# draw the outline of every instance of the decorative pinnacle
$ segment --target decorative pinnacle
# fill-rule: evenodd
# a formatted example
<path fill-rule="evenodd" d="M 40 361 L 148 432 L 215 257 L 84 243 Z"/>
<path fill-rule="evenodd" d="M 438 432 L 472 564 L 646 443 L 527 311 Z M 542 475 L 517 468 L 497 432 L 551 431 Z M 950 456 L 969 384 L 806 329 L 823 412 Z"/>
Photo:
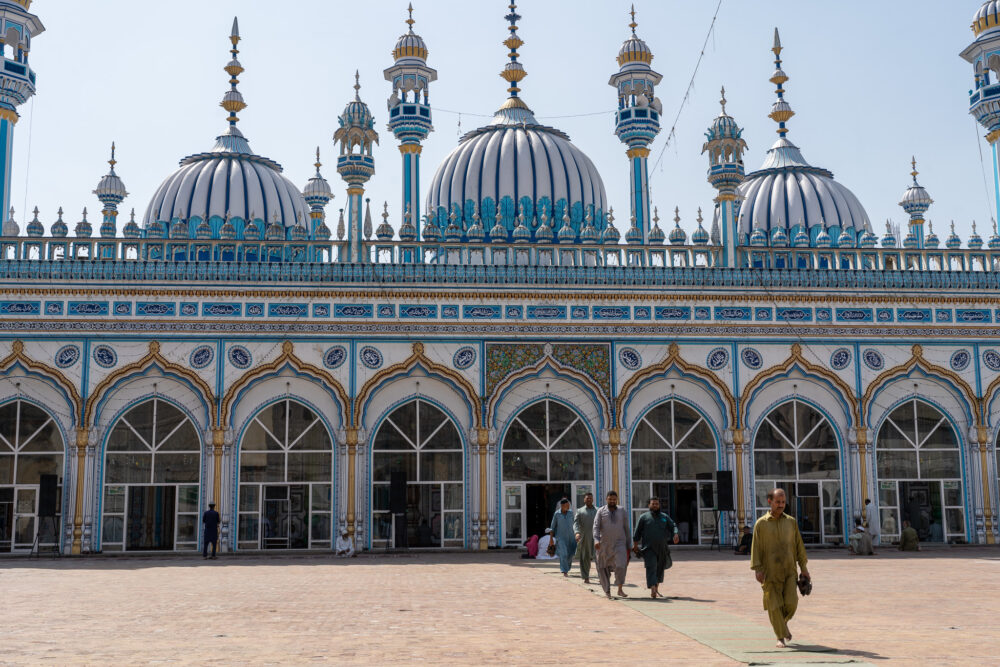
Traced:
<path fill-rule="evenodd" d="M 517 22 L 521 17 L 516 11 L 516 3 L 512 0 L 509 6 L 510 11 L 505 17 L 510 23 L 509 29 L 510 35 L 503 43 L 509 48 L 510 61 L 499 75 L 510 84 L 508 91 L 511 98 L 517 98 L 520 89 L 517 84 L 528 74 L 517 60 L 519 54 L 517 50 L 524 43 L 517 34 Z"/>
<path fill-rule="evenodd" d="M 114 141 L 111 147 L 111 157 L 108 162 L 111 168 L 112 174 L 115 166 L 117 162 L 115 158 L 115 154 L 116 148 Z"/>
<path fill-rule="evenodd" d="M 917 185 L 917 178 L 918 172 L 916 168 L 916 161 L 914 155 L 911 160 L 912 169 L 911 176 L 913 177 L 913 181 L 914 185 Z"/>
<path fill-rule="evenodd" d="M 775 71 L 769 80 L 776 85 L 777 100 L 773 103 L 769 117 L 779 125 L 777 132 L 783 139 L 788 131 L 785 123 L 796 114 L 784 99 L 784 92 L 783 84 L 789 79 L 781 67 L 782 61 L 780 55 L 782 48 L 778 29 L 775 27 L 774 44 L 772 51 L 775 55 Z"/>
<path fill-rule="evenodd" d="M 355 90 L 355 100 L 360 101 L 359 93 L 360 89 L 359 76 L 359 72 L 360 71 L 356 70 L 355 75 L 355 84 L 353 87 Z"/>
<path fill-rule="evenodd" d="M 629 25 L 632 31 L 633 36 L 637 35 L 636 34 L 637 23 L 635 20 L 636 10 L 635 12 L 634 4 L 632 4 L 630 9 L 631 21 Z"/>
<path fill-rule="evenodd" d="M 415 22 L 412 17 L 413 11 L 413 7 L 411 2 L 407 9 L 409 14 L 409 18 L 405 21 L 409 26 L 409 31 L 412 35 L 413 31 L 413 25 Z"/>
<path fill-rule="evenodd" d="M 726 115 L 726 105 L 727 101 L 725 95 L 725 89 L 723 85 L 721 88 L 721 97 L 720 102 L 722 115 Z"/>
<path fill-rule="evenodd" d="M 674 216 L 675 225 L 678 226 L 681 219 L 679 215 L 679 207 L 675 207 L 675 218 Z"/>
<path fill-rule="evenodd" d="M 227 119 L 231 127 L 235 127 L 239 119 L 237 114 L 248 106 L 247 105 L 237 87 L 239 81 L 238 77 L 244 70 L 237 58 L 239 52 L 237 45 L 241 38 L 239 34 L 238 19 L 234 19 L 230 40 L 232 44 L 230 51 L 232 58 L 224 69 L 230 76 L 230 89 L 224 96 L 220 106 L 229 113 Z"/>

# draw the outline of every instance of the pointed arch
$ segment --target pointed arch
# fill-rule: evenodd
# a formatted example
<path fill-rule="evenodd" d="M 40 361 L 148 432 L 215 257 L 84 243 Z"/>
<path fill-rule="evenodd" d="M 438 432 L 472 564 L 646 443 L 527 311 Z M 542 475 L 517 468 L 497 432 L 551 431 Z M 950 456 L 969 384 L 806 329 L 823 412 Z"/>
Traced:
<path fill-rule="evenodd" d="M 601 388 L 587 375 L 571 367 L 561 363 L 550 355 L 545 355 L 535 363 L 509 375 L 495 388 L 492 394 L 488 399 L 485 424 L 492 424 L 498 404 L 507 391 L 521 380 L 531 377 L 538 376 L 547 368 L 557 375 L 561 376 L 573 383 L 581 384 L 586 391 L 592 395 L 600 412 L 604 428 L 612 428 L 611 409 L 607 398 Z"/>
<path fill-rule="evenodd" d="M 625 382 L 618 394 L 616 402 L 616 411 L 617 427 L 624 428 L 624 408 L 631 396 L 632 391 L 639 387 L 647 381 L 668 373 L 671 368 L 676 368 L 684 375 L 693 376 L 708 385 L 722 396 L 725 404 L 725 412 L 733 428 L 737 423 L 736 405 L 732 392 L 726 384 L 712 372 L 684 360 L 681 356 L 679 345 L 675 342 L 669 345 L 668 356 L 659 363 L 642 370 L 634 375 Z"/>
<path fill-rule="evenodd" d="M 239 394 L 253 381 L 277 372 L 286 365 L 301 373 L 312 376 L 324 382 L 327 386 L 336 396 L 340 403 L 342 411 L 346 416 L 350 402 L 347 393 L 338 380 L 325 370 L 303 361 L 294 352 L 293 342 L 285 340 L 282 345 L 282 352 L 276 359 L 271 362 L 249 370 L 230 386 L 221 402 L 220 418 L 219 425 L 227 424 L 231 416 L 232 407 Z"/>
<path fill-rule="evenodd" d="M 997 391 L 1000 390 L 1000 376 L 997 376 L 987 387 L 983 394 L 981 401 L 980 410 L 981 421 L 979 426 L 984 428 L 988 426 L 986 417 L 989 413 L 988 408 L 991 403 L 995 400 Z"/>
<path fill-rule="evenodd" d="M 23 341 L 15 340 L 12 345 L 12 350 L 10 354 L 0 361 L 0 373 L 5 373 L 15 366 L 19 365 L 30 373 L 40 376 L 45 380 L 55 384 L 59 390 L 65 394 L 74 408 L 74 419 L 78 419 L 83 407 L 81 395 L 75 385 L 63 374 L 57 369 L 44 363 L 36 361 L 25 354 Z"/>
<path fill-rule="evenodd" d="M 466 397 L 472 407 L 474 426 L 481 426 L 481 401 L 475 389 L 468 379 L 459 373 L 430 359 L 425 355 L 423 342 L 413 342 L 412 349 L 412 354 L 404 361 L 382 369 L 367 380 L 358 393 L 355 399 L 352 415 L 352 425 L 356 427 L 360 426 L 363 408 L 377 387 L 393 376 L 407 374 L 419 365 L 429 373 L 444 377 L 450 382 L 455 384 Z"/>
<path fill-rule="evenodd" d="M 152 340 L 149 344 L 148 352 L 142 359 L 122 367 L 110 374 L 99 383 L 88 399 L 86 405 L 83 422 L 86 428 L 92 426 L 97 405 L 101 403 L 109 389 L 121 380 L 131 375 L 144 372 L 154 367 L 185 380 L 200 392 L 205 403 L 208 408 L 210 422 L 215 425 L 216 412 L 214 408 L 216 397 L 207 382 L 191 370 L 167 360 L 160 352 L 160 343 Z"/>
<path fill-rule="evenodd" d="M 914 344 L 911 349 L 911 358 L 907 361 L 884 371 L 879 375 L 868 385 L 861 402 L 862 408 L 866 416 L 870 417 L 870 407 L 879 391 L 890 381 L 899 377 L 906 376 L 915 369 L 922 371 L 926 376 L 935 376 L 957 388 L 968 402 L 968 406 L 974 417 L 976 427 L 984 425 L 982 411 L 983 403 L 976 394 L 975 390 L 958 373 L 932 363 L 923 357 L 923 350 L 921 344 Z"/>
<path fill-rule="evenodd" d="M 770 381 L 787 374 L 797 367 L 802 373 L 813 377 L 832 386 L 839 394 L 844 403 L 853 426 L 858 427 L 861 423 L 861 413 L 850 386 L 839 376 L 822 366 L 812 363 L 805 359 L 802 353 L 802 346 L 798 343 L 791 345 L 791 354 L 784 362 L 760 372 L 744 387 L 740 400 L 739 427 L 746 428 L 746 419 L 752 396 L 761 388 Z"/>

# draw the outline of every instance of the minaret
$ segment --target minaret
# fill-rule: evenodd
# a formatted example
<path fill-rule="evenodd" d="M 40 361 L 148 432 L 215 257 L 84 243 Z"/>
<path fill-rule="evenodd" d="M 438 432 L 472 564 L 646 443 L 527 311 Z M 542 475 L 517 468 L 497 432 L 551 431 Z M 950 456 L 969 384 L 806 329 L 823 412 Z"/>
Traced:
<path fill-rule="evenodd" d="M 924 215 L 933 202 L 927 191 L 917 183 L 917 172 L 915 157 L 911 161 L 912 168 L 911 175 L 913 180 L 912 184 L 904 193 L 899 204 L 910 217 L 908 238 L 912 235 L 916 240 L 917 248 L 924 248 L 924 234 L 923 227 L 925 220 Z"/>
<path fill-rule="evenodd" d="M 303 190 L 303 197 L 310 206 L 310 219 L 309 232 L 312 237 L 318 238 L 317 233 L 321 228 L 325 227 L 325 208 L 334 197 L 331 187 L 321 173 L 320 149 L 318 146 L 316 150 L 315 174 L 307 183 Z M 329 229 L 319 235 L 329 237 Z"/>
<path fill-rule="evenodd" d="M 724 86 L 721 91 L 721 113 L 715 119 L 706 133 L 707 141 L 704 143 L 702 153 L 709 152 L 708 182 L 720 193 L 714 200 L 717 205 L 722 251 L 719 257 L 719 266 L 732 267 L 736 266 L 736 248 L 738 244 L 738 234 L 736 210 L 739 202 L 738 188 L 746 176 L 742 157 L 747 145 L 742 136 L 742 130 L 733 118 L 726 113 L 726 102 Z"/>
<path fill-rule="evenodd" d="M 632 34 L 623 44 L 616 59 L 621 69 L 609 79 L 609 84 L 618 91 L 618 105 L 615 134 L 628 147 L 626 153 L 630 161 L 630 192 L 631 214 L 646 241 L 650 228 L 650 200 L 647 169 L 647 162 L 650 152 L 649 145 L 660 131 L 660 115 L 663 107 L 654 94 L 654 87 L 662 81 L 662 76 L 651 69 L 650 64 L 653 56 L 647 44 L 636 35 L 635 9 L 633 4 L 630 14 Z"/>
<path fill-rule="evenodd" d="M 29 54 L 32 38 L 46 30 L 40 20 L 28 11 L 33 0 L 2 0 L 0 4 L 0 24 L 4 31 L 0 36 L 0 60 L 4 64 L 0 70 L 0 147 L 4 151 L 0 168 L 0 183 L 2 190 L 0 197 L 0 211 L 5 213 L 10 209 L 13 141 L 14 128 L 19 118 L 17 109 L 35 94 L 36 75 L 29 65 Z"/>
<path fill-rule="evenodd" d="M 399 148 L 402 158 L 402 212 L 409 208 L 414 220 L 420 221 L 419 194 L 420 181 L 419 176 L 421 143 L 433 129 L 429 96 L 429 83 L 437 79 L 437 72 L 426 65 L 428 51 L 423 39 L 413 31 L 413 8 L 411 3 L 408 8 L 409 17 L 406 21 L 409 30 L 398 39 L 392 53 L 395 63 L 384 71 L 385 79 L 392 83 L 392 93 L 388 101 L 389 120 L 387 126 L 399 142 Z"/>
<path fill-rule="evenodd" d="M 997 151 L 1000 140 L 1000 80 L 1000 7 L 992 0 L 987 0 L 973 17 L 971 27 L 976 39 L 960 53 L 961 57 L 974 66 L 974 87 L 969 92 L 970 113 L 986 131 L 985 139 L 989 142 L 992 152 L 995 201 L 995 217 L 1000 217 L 1000 156 Z"/>
<path fill-rule="evenodd" d="M 105 238 L 114 238 L 117 234 L 117 224 L 118 206 L 128 194 L 122 181 L 115 171 L 116 160 L 115 155 L 116 147 L 112 142 L 111 151 L 111 157 L 109 161 L 110 169 L 109 173 L 102 177 L 93 193 L 101 202 L 103 206 L 103 219 L 100 229 L 100 237 Z"/>
<path fill-rule="evenodd" d="M 334 141 L 340 143 L 340 153 L 337 163 L 337 170 L 347 185 L 348 204 L 347 251 L 341 257 L 341 261 L 353 263 L 364 263 L 370 261 L 364 249 L 362 232 L 363 216 L 362 206 L 364 191 L 364 186 L 374 173 L 373 144 L 378 143 L 378 135 L 374 128 L 374 119 L 367 105 L 361 101 L 359 94 L 360 87 L 358 71 L 355 75 L 355 98 L 346 107 L 338 119 L 340 126 L 334 135 Z"/>

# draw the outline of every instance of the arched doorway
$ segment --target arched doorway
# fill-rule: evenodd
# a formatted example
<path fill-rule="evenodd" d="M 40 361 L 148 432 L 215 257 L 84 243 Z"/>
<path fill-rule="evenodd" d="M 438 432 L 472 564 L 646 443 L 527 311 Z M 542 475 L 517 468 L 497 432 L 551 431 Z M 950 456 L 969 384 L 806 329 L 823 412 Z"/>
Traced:
<path fill-rule="evenodd" d="M 911 399 L 895 408 L 880 427 L 875 445 L 881 526 L 884 541 L 898 536 L 905 519 L 917 530 L 921 541 L 940 542 L 965 539 L 964 504 L 959 445 L 955 431 L 945 415 L 932 405 L 918 399 Z"/>
<path fill-rule="evenodd" d="M 640 420 L 633 434 L 630 447 L 632 490 L 631 500 L 634 518 L 646 511 L 648 498 L 659 497 L 664 508 L 677 524 L 681 542 L 689 544 L 710 543 L 715 532 L 714 495 L 713 475 L 717 461 L 715 438 L 707 422 L 692 408 L 677 400 L 670 400 L 649 410 Z"/>
<path fill-rule="evenodd" d="M 520 546 L 530 535 L 541 535 L 549 524 L 560 497 L 569 497 L 575 506 L 582 505 L 584 493 L 595 491 L 595 464 L 593 440 L 583 420 L 571 409 L 553 400 L 545 399 L 526 408 L 513 418 L 502 441 L 502 463 L 504 546 Z"/>
<path fill-rule="evenodd" d="M 201 462 L 201 442 L 195 425 L 185 413 L 164 399 L 153 398 L 130 409 L 116 422 L 108 437 L 105 456 L 102 513 L 102 550 L 109 551 L 197 549 L 199 530 L 199 497 Z"/>
<path fill-rule="evenodd" d="M 411 547 L 464 547 L 464 461 L 461 435 L 453 421 L 438 407 L 424 399 L 416 399 L 397 408 L 387 416 L 378 429 L 372 445 L 372 547 L 404 546 L 401 531 L 406 530 L 405 545 Z M 405 516 L 394 522 L 390 504 L 392 475 L 405 484 Z"/>
<path fill-rule="evenodd" d="M 307 406 L 292 399 L 283 399 L 260 410 L 245 428 L 240 444 L 237 546 L 241 549 L 283 549 L 332 548 L 332 507 L 333 451 L 331 438 L 320 417 Z"/>
<path fill-rule="evenodd" d="M 64 467 L 64 440 L 53 418 L 41 408 L 22 400 L 15 400 L 0 407 L 0 552 L 29 552 L 38 537 L 38 548 L 58 548 L 60 531 L 62 478 Z M 49 513 L 41 496 L 42 476 L 55 475 L 56 489 L 53 499 L 54 511 Z"/>
<path fill-rule="evenodd" d="M 771 488 L 780 487 L 786 491 L 788 503 L 786 511 L 797 519 L 805 543 L 842 543 L 844 539 L 842 491 L 838 442 L 833 427 L 824 415 L 805 402 L 796 399 L 787 402 L 776 408 L 764 418 L 757 431 L 753 444 L 756 505 L 758 516 L 768 510 L 766 495 Z"/>

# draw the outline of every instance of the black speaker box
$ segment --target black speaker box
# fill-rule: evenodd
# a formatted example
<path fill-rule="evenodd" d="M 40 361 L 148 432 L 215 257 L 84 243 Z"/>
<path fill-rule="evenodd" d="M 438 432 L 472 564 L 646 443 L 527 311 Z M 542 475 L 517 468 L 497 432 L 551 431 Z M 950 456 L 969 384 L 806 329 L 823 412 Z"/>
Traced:
<path fill-rule="evenodd" d="M 399 471 L 391 471 L 390 488 L 389 509 L 391 513 L 396 514 L 405 513 L 407 504 L 406 499 L 407 476 L 405 472 Z"/>
<path fill-rule="evenodd" d="M 38 513 L 38 517 L 54 517 L 57 515 L 58 491 L 58 476 L 53 474 L 41 474 L 39 480 L 39 490 Z"/>
<path fill-rule="evenodd" d="M 734 498 L 734 493 L 733 472 L 726 470 L 718 470 L 716 474 L 717 500 L 717 505 L 716 509 L 720 511 L 735 511 Z"/>

